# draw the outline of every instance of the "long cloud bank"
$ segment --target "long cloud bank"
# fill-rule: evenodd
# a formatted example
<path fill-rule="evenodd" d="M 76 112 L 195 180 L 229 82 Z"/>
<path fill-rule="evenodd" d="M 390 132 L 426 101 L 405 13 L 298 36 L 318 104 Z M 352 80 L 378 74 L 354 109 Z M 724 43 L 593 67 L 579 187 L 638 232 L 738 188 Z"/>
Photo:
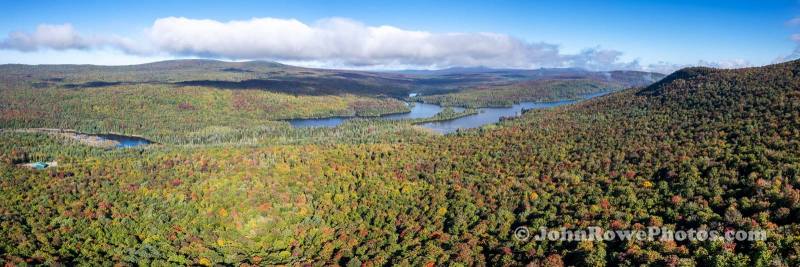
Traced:
<path fill-rule="evenodd" d="M 777 62 L 800 59 L 800 33 L 793 33 L 789 38 L 796 44 L 795 48 L 791 54 L 778 58 L 774 61 Z M 797 31 L 800 26 L 800 17 L 796 17 L 785 22 L 787 26 L 793 29 L 791 30 Z"/>
<path fill-rule="evenodd" d="M 660 71 L 666 72 L 679 66 L 670 64 L 659 64 L 642 66 L 636 61 L 622 62 L 620 51 L 593 47 L 574 54 L 563 54 L 557 45 L 543 42 L 529 42 L 509 35 L 489 32 L 467 33 L 435 33 L 402 29 L 391 26 L 369 26 L 353 20 L 341 18 L 331 18 L 308 24 L 293 19 L 259 18 L 226 22 L 175 17 L 159 18 L 146 30 L 142 40 L 135 42 L 128 38 L 113 36 L 86 36 L 79 33 L 70 25 L 41 25 L 33 32 L 12 32 L 0 44 L 0 48 L 23 51 L 35 51 L 41 49 L 53 49 L 57 50 L 78 49 L 115 48 L 130 54 L 142 55 L 161 54 L 180 56 L 195 56 L 232 59 L 260 59 L 299 62 L 321 62 L 326 65 L 361 67 L 390 67 L 397 66 L 435 68 L 443 68 L 457 66 L 478 66 L 512 68 L 575 67 L 596 70 L 627 69 Z"/>
<path fill-rule="evenodd" d="M 71 24 L 56 25 L 42 24 L 37 27 L 35 31 L 31 33 L 23 32 L 15 32 L 9 33 L 7 38 L 0 42 L 0 49 L 15 50 L 26 52 L 37 51 L 43 49 L 65 50 L 72 49 L 81 49 L 114 48 L 130 54 L 145 54 L 153 52 L 130 39 L 116 36 L 85 36 L 77 32 Z"/>

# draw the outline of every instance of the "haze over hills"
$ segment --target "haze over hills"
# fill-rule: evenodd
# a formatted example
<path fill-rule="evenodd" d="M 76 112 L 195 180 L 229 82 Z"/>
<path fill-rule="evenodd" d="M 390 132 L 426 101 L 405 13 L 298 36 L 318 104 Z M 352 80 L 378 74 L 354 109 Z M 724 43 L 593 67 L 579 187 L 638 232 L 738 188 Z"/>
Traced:
<path fill-rule="evenodd" d="M 628 87 L 637 86 L 643 86 L 658 80 L 664 74 L 650 72 L 626 70 L 606 71 L 590 71 L 578 68 L 550 68 L 528 69 L 511 69 L 480 67 L 457 67 L 437 70 L 409 70 L 393 71 L 397 73 L 425 76 L 467 75 L 483 74 L 490 75 L 496 75 L 509 78 L 528 79 L 551 79 L 562 78 L 567 79 L 573 77 L 593 77 L 597 79 L 605 79 L 609 81 L 619 76 L 628 75 L 632 79 L 637 75 L 642 75 L 641 80 L 636 80 L 626 84 Z"/>
<path fill-rule="evenodd" d="M 71 65 L 0 65 L 0 78 L 9 82 L 22 81 L 36 82 L 38 86 L 94 87 L 112 85 L 119 83 L 167 83 L 185 85 L 207 86 L 229 89 L 267 89 L 285 93 L 317 95 L 348 93 L 373 96 L 382 95 L 402 98 L 411 93 L 437 94 L 461 90 L 480 85 L 504 85 L 520 81 L 561 79 L 565 80 L 582 79 L 606 82 L 625 87 L 645 85 L 659 79 L 662 74 L 632 71 L 595 72 L 578 69 L 551 69 L 527 70 L 477 68 L 451 69 L 436 71 L 419 71 L 414 74 L 405 72 L 374 72 L 308 68 L 296 67 L 268 61 L 229 62 L 213 60 L 173 60 L 137 65 L 119 66 Z"/>

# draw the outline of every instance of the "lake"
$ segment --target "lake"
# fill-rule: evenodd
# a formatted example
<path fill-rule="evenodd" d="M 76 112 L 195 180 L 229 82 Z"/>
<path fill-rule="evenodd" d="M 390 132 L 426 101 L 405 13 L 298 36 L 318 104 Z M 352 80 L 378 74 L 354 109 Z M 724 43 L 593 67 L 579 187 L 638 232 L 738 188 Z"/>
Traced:
<path fill-rule="evenodd" d="M 522 110 L 535 109 L 539 109 L 550 108 L 575 103 L 582 100 L 562 100 L 564 101 L 542 102 L 522 102 L 511 106 L 513 107 L 493 108 L 481 108 L 477 114 L 446 121 L 432 122 L 420 124 L 422 126 L 444 134 L 455 132 L 459 129 L 466 129 L 477 128 L 485 125 L 499 122 L 502 117 L 512 117 L 521 116 Z M 609 92 L 599 92 L 582 96 L 583 100 L 589 99 L 611 93 Z"/>
<path fill-rule="evenodd" d="M 524 102 L 505 108 L 481 108 L 477 114 L 445 121 L 432 122 L 420 124 L 422 126 L 444 134 L 455 132 L 459 129 L 464 129 L 477 128 L 485 125 L 499 122 L 502 117 L 515 117 L 521 115 L 523 109 L 538 109 L 554 107 L 573 103 L 576 101 L 559 101 L 555 102 Z"/>
<path fill-rule="evenodd" d="M 444 109 L 439 105 L 413 102 L 415 103 L 406 103 L 409 105 L 413 105 L 410 110 L 410 112 L 384 115 L 376 118 L 395 120 L 404 119 L 409 119 L 426 118 L 434 116 Z M 348 120 L 354 118 L 360 118 L 358 117 L 328 117 L 330 118 L 308 119 L 295 119 L 287 120 L 292 126 L 297 128 L 312 127 L 335 127 Z M 463 108 L 453 107 L 454 111 L 459 112 L 463 111 Z"/>
<path fill-rule="evenodd" d="M 134 147 L 137 146 L 151 144 L 152 142 L 146 139 L 138 137 L 112 134 L 99 134 L 95 135 L 92 135 L 103 139 L 117 141 L 119 144 L 115 147 L 120 148 Z"/>
<path fill-rule="evenodd" d="M 523 102 L 515 104 L 510 107 L 496 108 L 480 108 L 478 114 L 463 117 L 451 120 L 425 123 L 419 125 L 444 134 L 455 132 L 457 129 L 467 129 L 480 127 L 487 124 L 498 123 L 502 117 L 512 117 L 519 116 L 523 109 L 539 109 L 555 107 L 574 103 L 582 100 L 563 100 L 565 101 L 542 102 Z M 402 119 L 412 119 L 432 117 L 443 110 L 441 106 L 433 104 L 417 103 L 413 103 L 411 111 L 407 113 L 391 114 L 378 117 L 378 118 L 395 120 Z M 355 117 L 330 117 L 332 118 L 309 119 L 293 119 L 287 121 L 294 127 L 300 128 L 307 127 L 335 127 L 348 120 Z M 588 99 L 604 95 L 611 92 L 601 92 L 600 93 L 588 94 L 581 97 L 584 99 Z M 455 111 L 460 112 L 465 109 L 454 106 Z"/>
<path fill-rule="evenodd" d="M 410 112 L 406 113 L 391 114 L 382 116 L 379 118 L 396 120 L 399 119 L 409 119 L 428 118 L 433 116 L 437 114 L 443 110 L 443 107 L 439 106 L 440 105 L 422 103 L 418 102 L 414 102 Z M 460 112 L 464 111 L 464 108 L 457 107 L 453 107 L 454 112 Z"/>

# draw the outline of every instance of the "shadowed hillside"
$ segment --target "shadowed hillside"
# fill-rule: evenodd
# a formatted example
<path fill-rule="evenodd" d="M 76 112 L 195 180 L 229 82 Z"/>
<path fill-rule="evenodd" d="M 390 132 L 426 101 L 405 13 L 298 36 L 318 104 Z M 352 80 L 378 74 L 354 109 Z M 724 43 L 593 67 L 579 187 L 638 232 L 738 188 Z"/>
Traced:
<path fill-rule="evenodd" d="M 138 65 L 120 66 L 72 65 L 22 65 L 16 64 L 0 65 L 0 81 L 9 85 L 38 88 L 59 87 L 76 89 L 108 86 L 122 84 L 152 84 L 206 86 L 224 89 L 259 89 L 291 94 L 328 95 L 355 94 L 365 96 L 376 96 L 381 95 L 402 98 L 413 92 L 430 94 L 456 91 L 480 85 L 503 84 L 516 81 L 551 79 L 596 79 L 624 86 L 648 84 L 660 78 L 660 74 L 630 71 L 594 72 L 577 69 L 505 70 L 483 69 L 479 71 L 469 71 L 461 72 L 457 70 L 417 74 L 319 69 L 296 67 L 267 61 L 229 62 L 210 60 L 172 60 Z"/>
<path fill-rule="evenodd" d="M 798 266 L 800 243 L 800 96 L 800 61 L 762 67 L 736 70 L 692 69 L 681 71 L 650 87 L 629 89 L 570 106 L 547 110 L 535 110 L 493 126 L 448 135 L 406 140 L 384 139 L 361 144 L 271 145 L 236 147 L 190 147 L 168 146 L 137 150 L 108 151 L 62 143 L 46 136 L 6 132 L 0 133 L 0 150 L 6 163 L 0 164 L 0 211 L 3 219 L 0 246 L 7 261 L 38 263 L 118 262 L 148 264 L 223 264 L 406 265 L 447 264 L 480 265 L 584 266 Z M 522 241 L 514 238 L 513 230 L 520 226 L 575 229 L 596 226 L 611 230 L 663 227 L 675 230 L 766 230 L 766 241 L 704 241 L 618 240 L 603 242 Z M 37 172 L 8 164 L 30 159 L 57 161 L 59 167 Z M 381 129 L 381 125 L 371 125 L 368 132 Z"/>

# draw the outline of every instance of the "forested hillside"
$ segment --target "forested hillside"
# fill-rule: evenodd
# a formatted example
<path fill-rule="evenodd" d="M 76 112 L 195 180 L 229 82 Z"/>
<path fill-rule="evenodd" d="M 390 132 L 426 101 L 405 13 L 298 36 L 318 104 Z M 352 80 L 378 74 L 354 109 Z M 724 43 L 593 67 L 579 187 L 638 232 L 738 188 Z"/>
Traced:
<path fill-rule="evenodd" d="M 244 146 L 191 146 L 167 145 L 117 150 L 91 148 L 37 134 L 0 132 L 0 250 L 4 262 L 18 264 L 60 263 L 240 265 L 302 264 L 355 266 L 426 265 L 641 266 L 800 266 L 800 161 L 800 60 L 758 68 L 731 70 L 695 68 L 681 70 L 648 87 L 633 88 L 570 106 L 528 112 L 520 118 L 502 121 L 499 126 L 440 136 L 385 130 L 391 123 L 364 125 L 364 142 L 281 145 L 260 143 Z M 598 242 L 520 241 L 512 236 L 516 227 L 639 229 L 652 225 L 676 229 L 766 229 L 769 239 L 755 242 L 623 241 Z M 58 161 L 58 166 L 38 172 L 13 165 L 31 159 Z"/>
<path fill-rule="evenodd" d="M 516 82 L 506 85 L 487 85 L 463 90 L 454 93 L 420 96 L 416 98 L 425 103 L 433 103 L 446 106 L 479 107 L 503 107 L 522 102 L 544 102 L 568 99 L 578 99 L 585 95 L 615 91 L 623 89 L 623 85 L 601 81 L 585 79 L 568 79 L 566 80 L 531 80 L 520 82 Z"/>
<path fill-rule="evenodd" d="M 87 133 L 116 133 L 142 136 L 157 142 L 176 145 L 191 144 L 263 144 L 312 143 L 331 140 L 351 143 L 376 138 L 395 140 L 419 135 L 418 130 L 409 123 L 389 124 L 377 121 L 350 123 L 335 129 L 296 129 L 284 121 L 292 119 L 341 117 L 373 117 L 390 114 L 409 112 L 409 107 L 403 102 L 411 92 L 450 92 L 454 94 L 438 95 L 456 101 L 424 101 L 459 106 L 488 106 L 480 103 L 500 105 L 521 101 L 543 101 L 569 99 L 584 93 L 620 89 L 623 85 L 649 83 L 660 74 L 637 72 L 594 72 L 576 69 L 510 70 L 488 70 L 434 74 L 412 74 L 303 68 L 263 61 L 229 62 L 210 60 L 174 60 L 125 66 L 68 65 L 0 65 L 0 129 L 40 128 L 69 129 Z M 474 86 L 500 89 L 485 93 L 474 93 Z M 526 90 L 501 84 L 535 84 Z"/>
<path fill-rule="evenodd" d="M 176 144 L 199 143 L 214 143 L 209 140 L 215 138 L 221 141 L 241 141 L 243 135 L 276 136 L 288 136 L 295 130 L 282 120 L 297 118 L 313 118 L 343 116 L 375 116 L 394 113 L 409 112 L 405 103 L 393 98 L 364 97 L 349 94 L 320 96 L 310 95 L 291 95 L 259 90 L 223 90 L 207 87 L 181 87 L 144 84 L 140 85 L 116 85 L 99 88 L 85 88 L 77 90 L 54 88 L 0 90 L 0 129 L 40 127 L 71 129 L 93 133 L 113 132 L 127 134 L 143 135 L 158 142 Z"/>
<path fill-rule="evenodd" d="M 646 86 L 665 77 L 662 74 L 636 71 L 621 71 L 595 72 L 578 69 L 549 69 L 527 70 L 471 68 L 457 68 L 434 71 L 419 71 L 403 72 L 427 77 L 423 81 L 427 82 L 438 79 L 445 80 L 458 78 L 463 80 L 457 90 L 445 90 L 441 91 L 421 90 L 422 94 L 417 96 L 413 100 L 449 106 L 474 107 L 505 107 L 522 102 L 543 102 L 570 99 L 578 99 L 585 95 L 615 91 L 626 88 Z M 470 83 L 469 80 L 479 81 Z"/>
<path fill-rule="evenodd" d="M 312 95 L 353 94 L 368 96 L 386 95 L 397 96 L 406 96 L 413 81 L 410 77 L 393 74 L 305 68 L 264 61 L 230 62 L 211 60 L 172 60 L 138 65 L 118 66 L 72 65 L 20 65 L 14 64 L 0 65 L 0 81 L 20 86 L 29 84 L 36 88 L 49 88 L 56 87 L 72 89 L 93 88 L 120 85 L 131 85 L 152 84 L 164 86 L 206 86 L 227 89 L 258 89 L 281 93 Z"/>
<path fill-rule="evenodd" d="M 26 65 L 12 64 L 0 65 L 0 82 L 4 85 L 19 88 L 57 88 L 77 90 L 87 88 L 99 88 L 124 85 L 130 86 L 151 85 L 165 87 L 199 86 L 232 90 L 263 90 L 283 94 L 324 96 L 331 95 L 355 95 L 369 97 L 385 96 L 403 98 L 411 93 L 436 94 L 456 92 L 478 86 L 500 86 L 523 81 L 558 80 L 578 80 L 582 79 L 600 81 L 623 87 L 649 84 L 664 76 L 657 73 L 630 71 L 597 72 L 578 69 L 500 70 L 490 69 L 411 73 L 397 72 L 375 72 L 305 68 L 264 61 L 230 62 L 211 60 L 172 60 L 138 65 L 118 66 L 72 65 Z"/>

